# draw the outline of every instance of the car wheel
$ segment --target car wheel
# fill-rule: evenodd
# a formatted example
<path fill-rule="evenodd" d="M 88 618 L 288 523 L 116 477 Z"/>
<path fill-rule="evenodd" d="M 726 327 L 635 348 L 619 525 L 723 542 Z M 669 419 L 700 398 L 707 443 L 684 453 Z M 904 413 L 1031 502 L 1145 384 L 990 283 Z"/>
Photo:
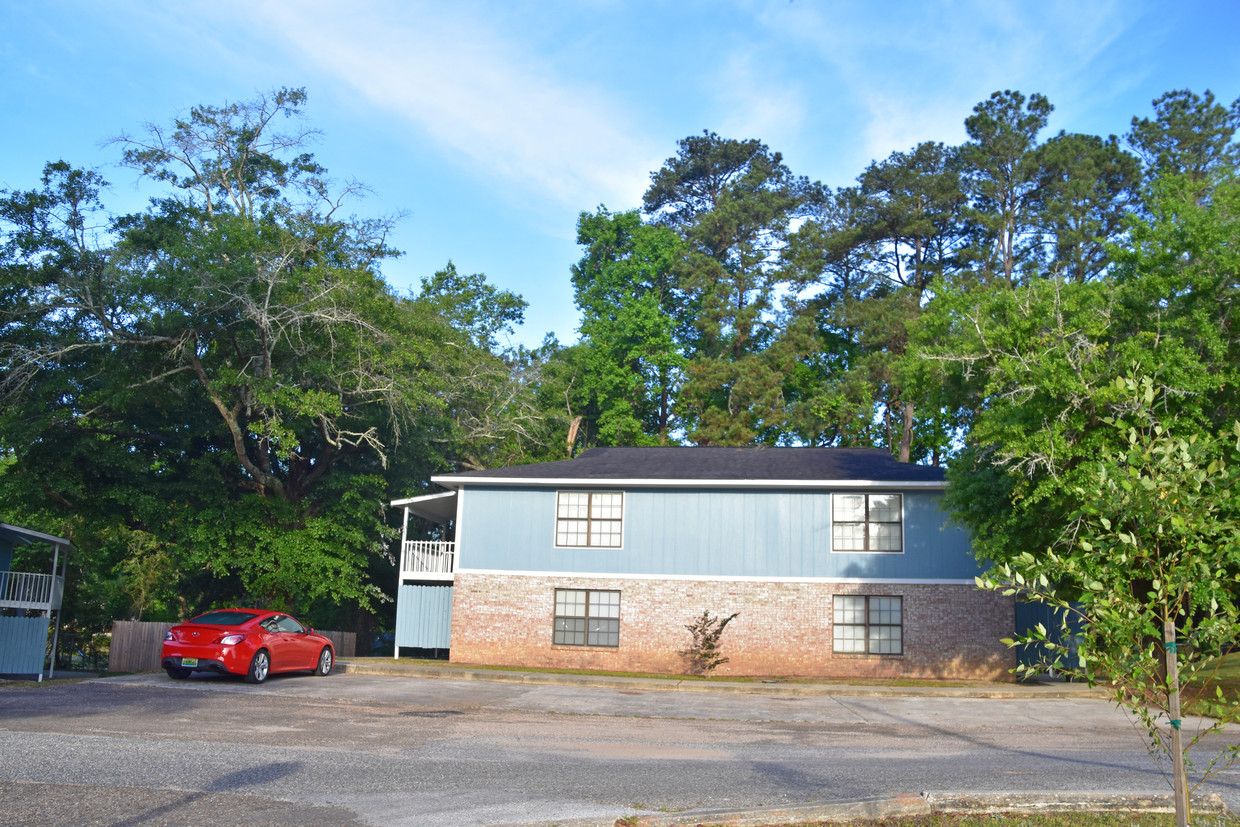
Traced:
<path fill-rule="evenodd" d="M 330 647 L 324 647 L 320 654 L 314 674 L 318 676 L 327 676 L 331 671 L 334 664 L 334 657 Z"/>
<path fill-rule="evenodd" d="M 245 679 L 248 683 L 258 684 L 265 681 L 270 671 L 270 654 L 265 650 L 259 650 L 253 657 L 247 673 Z"/>
<path fill-rule="evenodd" d="M 191 669 L 182 667 L 169 666 L 164 669 L 170 677 L 178 680 L 187 679 L 190 675 L 192 671 Z"/>

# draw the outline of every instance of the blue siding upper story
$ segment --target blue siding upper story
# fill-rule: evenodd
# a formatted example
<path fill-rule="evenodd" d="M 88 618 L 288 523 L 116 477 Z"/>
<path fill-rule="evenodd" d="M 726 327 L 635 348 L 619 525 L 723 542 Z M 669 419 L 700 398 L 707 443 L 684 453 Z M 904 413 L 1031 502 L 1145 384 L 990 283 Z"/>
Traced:
<path fill-rule="evenodd" d="M 832 553 L 831 548 L 831 490 L 700 489 L 617 489 L 602 485 L 588 490 L 625 490 L 622 549 L 562 548 L 555 547 L 555 488 L 472 486 L 464 488 L 459 530 L 458 567 L 464 569 L 610 574 L 723 577 L 971 580 L 979 572 L 965 531 L 947 524 L 940 491 L 903 491 L 904 553 Z"/>

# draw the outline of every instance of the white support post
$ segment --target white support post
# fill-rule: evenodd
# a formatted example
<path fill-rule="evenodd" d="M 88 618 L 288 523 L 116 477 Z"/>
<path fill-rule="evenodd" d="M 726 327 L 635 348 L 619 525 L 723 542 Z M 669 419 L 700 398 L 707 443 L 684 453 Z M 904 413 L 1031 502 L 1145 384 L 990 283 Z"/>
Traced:
<path fill-rule="evenodd" d="M 54 678 L 55 661 L 58 645 L 59 623 L 61 612 L 58 606 L 54 611 L 49 604 L 48 610 L 49 620 L 53 625 L 53 641 L 48 673 L 49 680 Z M 53 544 L 54 552 L 53 564 L 51 571 L 51 596 L 55 596 L 55 588 L 56 566 L 59 558 L 60 544 Z M 61 599 L 63 602 L 63 586 L 67 573 L 68 552 L 66 551 L 62 565 L 61 586 Z"/>
<path fill-rule="evenodd" d="M 403 517 L 400 550 L 398 556 L 398 601 L 402 577 L 402 571 L 404 567 L 405 552 L 407 541 L 407 536 L 408 522 L 410 510 L 406 505 L 403 510 Z M 399 660 L 399 647 L 394 634 L 393 651 L 393 656 L 394 660 Z"/>
<path fill-rule="evenodd" d="M 466 495 L 466 489 L 463 485 L 458 491 L 455 515 L 453 522 L 452 531 L 453 536 L 455 556 L 453 571 L 459 569 L 461 565 L 462 535 L 462 520 L 464 500 Z"/>

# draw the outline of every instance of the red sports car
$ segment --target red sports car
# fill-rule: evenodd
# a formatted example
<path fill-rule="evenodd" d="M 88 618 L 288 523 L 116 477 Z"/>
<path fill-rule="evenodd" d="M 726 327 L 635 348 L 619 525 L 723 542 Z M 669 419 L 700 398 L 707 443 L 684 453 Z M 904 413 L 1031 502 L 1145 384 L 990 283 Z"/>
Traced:
<path fill-rule="evenodd" d="M 309 671 L 321 676 L 329 674 L 334 664 L 334 649 L 329 639 L 304 626 L 287 614 L 257 609 L 226 609 L 207 612 L 169 630 L 165 635 L 161 656 L 161 664 L 171 678 L 185 679 L 194 671 L 242 675 L 250 683 L 262 683 L 272 672 Z"/>

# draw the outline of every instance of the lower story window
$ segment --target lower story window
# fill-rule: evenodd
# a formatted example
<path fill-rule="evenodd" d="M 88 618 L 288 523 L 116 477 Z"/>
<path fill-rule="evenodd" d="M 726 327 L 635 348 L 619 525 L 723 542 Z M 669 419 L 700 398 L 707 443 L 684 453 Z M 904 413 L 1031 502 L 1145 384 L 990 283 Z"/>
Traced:
<path fill-rule="evenodd" d="M 568 645 L 619 647 L 620 591 L 556 589 L 553 644 Z"/>
<path fill-rule="evenodd" d="M 889 596 L 870 596 L 836 595 L 833 599 L 833 652 L 840 653 L 899 655 L 903 653 L 902 640 L 902 598 Z"/>

